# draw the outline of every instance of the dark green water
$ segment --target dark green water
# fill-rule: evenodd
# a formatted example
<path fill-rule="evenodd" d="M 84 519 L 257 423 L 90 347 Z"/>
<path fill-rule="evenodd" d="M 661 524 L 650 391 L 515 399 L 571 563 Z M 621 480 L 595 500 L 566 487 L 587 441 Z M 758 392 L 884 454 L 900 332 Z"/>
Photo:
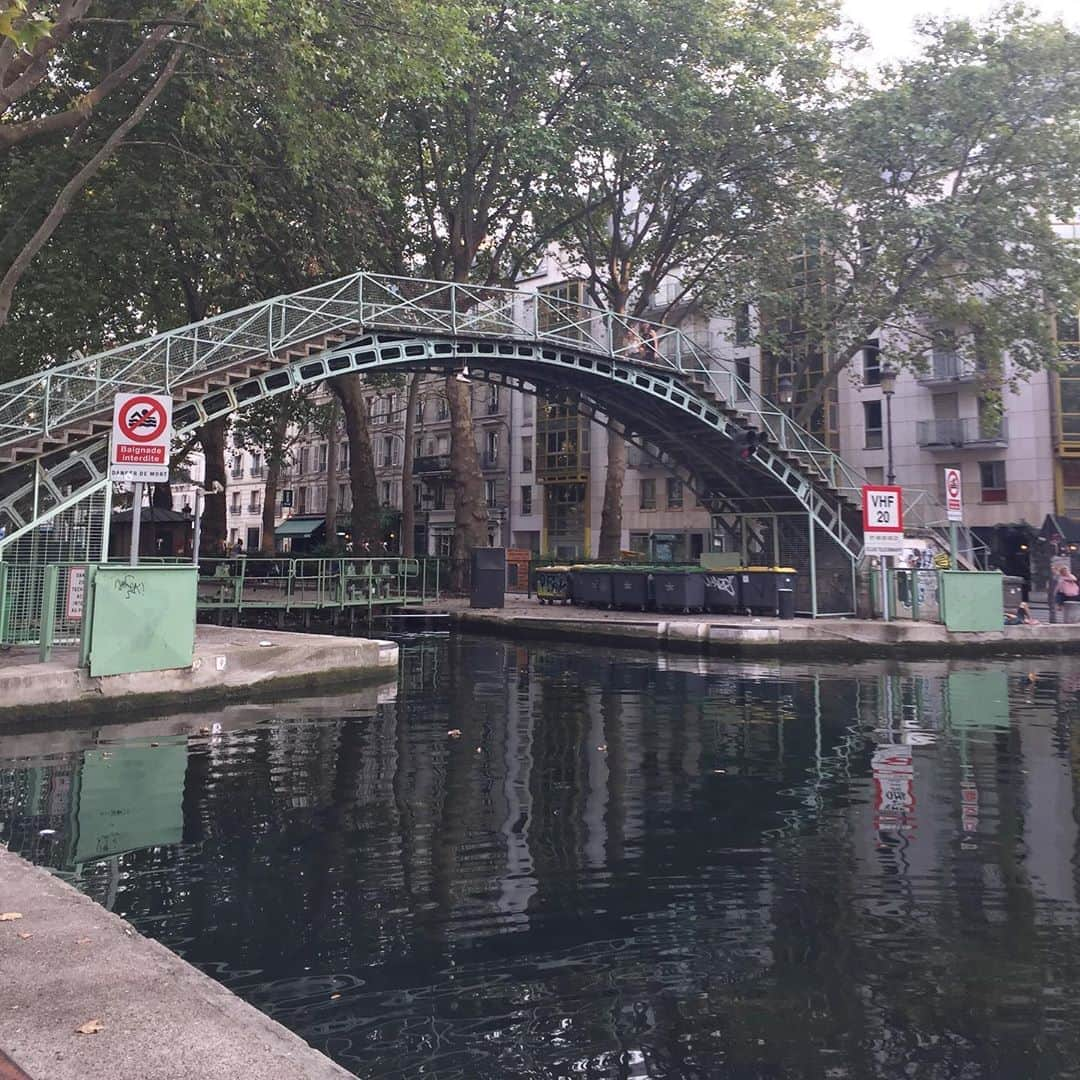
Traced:
<path fill-rule="evenodd" d="M 1030 1078 L 1080 1076 L 1077 778 L 1080 774 L 1080 661 L 1055 659 L 976 665 L 774 667 L 463 639 L 407 646 L 396 701 L 364 694 L 118 727 L 0 738 L 0 840 L 48 865 L 363 1077 L 487 1080 L 508 1077 Z"/>

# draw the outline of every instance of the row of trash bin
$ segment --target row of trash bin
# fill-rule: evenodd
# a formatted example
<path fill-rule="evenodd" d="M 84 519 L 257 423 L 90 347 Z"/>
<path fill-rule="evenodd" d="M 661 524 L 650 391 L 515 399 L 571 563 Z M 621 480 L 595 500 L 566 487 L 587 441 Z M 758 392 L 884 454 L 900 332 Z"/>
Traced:
<path fill-rule="evenodd" d="M 593 607 L 676 612 L 705 611 L 715 613 L 742 613 L 778 614 L 782 618 L 794 618 L 795 570 L 783 567 L 750 567 L 725 570 L 707 570 L 699 567 L 670 565 L 591 565 L 541 567 L 536 570 L 536 594 L 541 603 L 561 602 Z"/>

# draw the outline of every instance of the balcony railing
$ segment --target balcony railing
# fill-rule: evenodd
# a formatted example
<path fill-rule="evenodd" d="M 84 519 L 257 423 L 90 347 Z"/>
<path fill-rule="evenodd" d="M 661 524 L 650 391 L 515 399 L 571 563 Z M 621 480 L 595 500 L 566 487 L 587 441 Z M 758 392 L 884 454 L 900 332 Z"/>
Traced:
<path fill-rule="evenodd" d="M 413 464 L 413 475 L 430 475 L 450 472 L 450 454 L 435 455 L 415 457 Z"/>
<path fill-rule="evenodd" d="M 1006 419 L 992 423 L 975 418 L 922 420 L 917 423 L 917 442 L 920 447 L 928 449 L 953 449 L 967 447 L 1005 447 L 1009 444 Z"/>
<path fill-rule="evenodd" d="M 924 385 L 961 383 L 973 380 L 982 373 L 984 367 L 975 360 L 963 357 L 955 353 L 941 353 L 933 357 L 927 370 L 918 374 L 918 381 Z"/>

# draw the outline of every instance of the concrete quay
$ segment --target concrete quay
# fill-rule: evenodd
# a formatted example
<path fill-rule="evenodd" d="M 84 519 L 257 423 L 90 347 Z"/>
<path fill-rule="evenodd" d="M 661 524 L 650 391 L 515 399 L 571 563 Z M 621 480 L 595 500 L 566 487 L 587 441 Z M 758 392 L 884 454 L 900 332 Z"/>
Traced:
<path fill-rule="evenodd" d="M 18 914 L 21 918 L 0 921 L 0 971 L 4 990 L 0 1004 L 0 1048 L 32 1080 L 344 1080 L 351 1075 L 303 1041 L 159 944 L 141 936 L 129 924 L 57 878 L 0 847 L 0 916 Z M 5 1067 L 0 1056 L 0 1076 L 20 1076 Z M 94 1033 L 78 1033 L 87 1025 L 101 1027 Z"/>
<path fill-rule="evenodd" d="M 536 600 L 509 596 L 503 609 L 470 609 L 467 601 L 446 601 L 437 610 L 448 613 L 451 627 L 459 631 L 521 637 L 706 653 L 717 656 L 792 659 L 874 657 L 950 657 L 1080 652 L 1080 625 L 1003 626 L 1000 630 L 982 633 L 950 632 L 945 626 L 933 623 L 832 618 L 781 620 L 774 618 L 701 614 L 673 615 L 542 605 Z"/>
<path fill-rule="evenodd" d="M 50 661 L 39 663 L 35 649 L 12 649 L 0 654 L 0 730 L 11 720 L 56 713 L 61 706 L 65 717 L 82 712 L 129 710 L 165 705 L 174 710 L 200 706 L 214 700 L 230 700 L 338 684 L 396 679 L 399 653 L 396 643 L 381 640 L 198 625 L 193 663 L 189 668 L 92 678 L 79 664 L 76 648 L 56 648 Z"/>

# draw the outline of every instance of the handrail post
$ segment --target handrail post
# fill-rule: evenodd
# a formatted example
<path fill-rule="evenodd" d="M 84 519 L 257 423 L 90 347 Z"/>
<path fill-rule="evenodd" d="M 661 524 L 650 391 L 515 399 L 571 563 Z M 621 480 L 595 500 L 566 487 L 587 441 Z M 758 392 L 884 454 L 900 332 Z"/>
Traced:
<path fill-rule="evenodd" d="M 51 659 L 55 629 L 59 576 L 59 566 L 54 563 L 45 567 L 44 574 L 39 629 L 39 659 L 43 664 Z"/>
<path fill-rule="evenodd" d="M 51 394 L 52 374 L 50 373 L 45 376 L 43 391 L 42 420 L 42 430 L 43 436 L 49 435 L 50 413 L 50 400 Z"/>
<path fill-rule="evenodd" d="M 456 335 L 458 331 L 457 308 L 457 284 L 453 282 L 450 285 L 450 306 L 451 328 L 452 332 Z"/>

